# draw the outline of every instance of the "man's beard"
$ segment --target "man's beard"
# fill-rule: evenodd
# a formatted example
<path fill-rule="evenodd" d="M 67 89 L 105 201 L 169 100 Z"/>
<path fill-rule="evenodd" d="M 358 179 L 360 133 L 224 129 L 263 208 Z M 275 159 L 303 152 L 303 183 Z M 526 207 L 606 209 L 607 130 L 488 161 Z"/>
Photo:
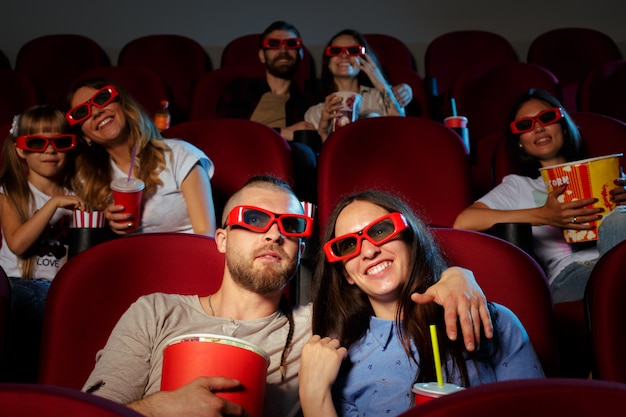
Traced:
<path fill-rule="evenodd" d="M 288 80 L 292 80 L 298 68 L 300 62 L 299 55 L 295 58 L 287 53 L 279 55 L 270 61 L 266 59 L 266 67 L 269 73 L 274 76 L 280 78 Z M 277 64 L 277 62 L 282 59 L 286 59 L 290 61 L 287 63 Z"/>
<path fill-rule="evenodd" d="M 254 260 L 258 254 L 256 252 L 250 261 L 245 257 L 240 254 L 236 253 L 231 256 L 226 256 L 226 263 L 232 278 L 235 283 L 246 289 L 260 294 L 264 294 L 277 291 L 283 289 L 296 272 L 297 264 L 297 259 L 289 260 L 288 265 L 273 263 L 265 263 L 260 267 L 253 267 Z M 272 245 L 258 252 L 263 252 L 269 250 L 279 253 L 282 259 L 287 259 L 286 253 L 279 247 Z"/>

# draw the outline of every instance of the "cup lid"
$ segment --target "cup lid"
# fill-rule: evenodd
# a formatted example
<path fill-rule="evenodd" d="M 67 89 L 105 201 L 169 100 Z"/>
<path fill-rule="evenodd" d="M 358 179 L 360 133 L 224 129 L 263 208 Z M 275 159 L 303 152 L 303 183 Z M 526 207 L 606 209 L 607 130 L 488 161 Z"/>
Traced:
<path fill-rule="evenodd" d="M 459 391 L 466 389 L 458 385 L 449 383 L 445 383 L 441 386 L 436 382 L 427 382 L 425 383 L 416 383 L 413 385 L 412 392 L 434 397 L 438 397 L 442 395 L 450 394 Z"/>
<path fill-rule="evenodd" d="M 124 192 L 135 191 L 143 190 L 145 187 L 145 183 L 141 179 L 133 178 L 135 177 L 129 179 L 125 177 L 121 178 L 117 178 L 112 181 L 110 185 L 112 190 Z"/>

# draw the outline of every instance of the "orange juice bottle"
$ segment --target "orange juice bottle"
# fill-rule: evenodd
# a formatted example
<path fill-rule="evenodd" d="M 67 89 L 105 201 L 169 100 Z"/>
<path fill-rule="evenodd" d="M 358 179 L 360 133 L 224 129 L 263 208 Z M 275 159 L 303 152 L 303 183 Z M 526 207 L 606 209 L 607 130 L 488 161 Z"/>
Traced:
<path fill-rule="evenodd" d="M 159 111 L 154 115 L 154 122 L 157 128 L 161 131 L 170 128 L 171 116 L 169 109 L 169 101 L 165 100 L 160 101 L 161 107 Z"/>

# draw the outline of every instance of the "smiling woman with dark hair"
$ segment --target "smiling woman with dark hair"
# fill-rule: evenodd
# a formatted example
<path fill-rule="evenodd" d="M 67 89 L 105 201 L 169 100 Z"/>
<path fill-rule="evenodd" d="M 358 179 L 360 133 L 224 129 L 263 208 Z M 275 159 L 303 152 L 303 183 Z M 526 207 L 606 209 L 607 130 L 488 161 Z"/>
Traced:
<path fill-rule="evenodd" d="M 300 371 L 300 395 L 304 416 L 397 416 L 413 405 L 411 390 L 413 383 L 437 381 L 429 325 L 434 324 L 441 335 L 445 330 L 445 315 L 442 307 L 423 297 L 426 290 L 450 273 L 441 251 L 427 227 L 403 201 L 394 195 L 378 191 L 365 191 L 344 198 L 332 213 L 322 240 L 324 249 L 318 260 L 314 281 L 313 316 L 313 336 L 303 349 Z M 462 342 L 441 337 L 442 369 L 446 382 L 465 387 L 511 379 L 544 377 L 543 371 L 525 330 L 515 315 L 504 306 L 489 302 L 494 331 L 492 339 L 483 337 L 475 351 L 466 350 Z"/>
<path fill-rule="evenodd" d="M 560 186 L 548 193 L 538 168 L 584 159 L 579 131 L 569 114 L 558 100 L 545 91 L 533 89 L 519 97 L 511 108 L 507 121 L 506 143 L 509 154 L 522 168 L 522 175 L 507 175 L 500 184 L 461 213 L 455 221 L 454 227 L 479 231 L 488 229 L 496 223 L 531 223 L 534 240 L 534 251 L 546 270 L 555 302 L 581 300 L 584 295 L 586 284 L 597 259 L 616 244 L 626 238 L 626 214 L 623 210 L 626 203 L 626 179 L 616 178 L 609 198 L 616 207 L 611 213 L 603 213 L 601 208 L 590 207 L 596 202 L 592 197 L 564 203 L 561 195 L 567 191 L 567 185 Z M 597 242 L 566 243 L 563 237 L 562 229 L 590 230 L 595 227 L 589 223 L 603 218 L 597 232 L 599 238 Z"/>
<path fill-rule="evenodd" d="M 333 36 L 326 46 L 322 64 L 322 90 L 325 98 L 323 102 L 309 108 L 305 115 L 305 120 L 315 126 L 322 139 L 326 140 L 331 131 L 332 120 L 339 117 L 342 99 L 335 92 L 345 91 L 357 93 L 362 96 L 359 113 L 359 118 L 378 116 L 405 116 L 404 107 L 408 102 L 401 105 L 396 97 L 392 88 L 383 73 L 382 68 L 373 52 L 367 43 L 363 35 L 356 31 L 350 29 L 346 29 Z"/>

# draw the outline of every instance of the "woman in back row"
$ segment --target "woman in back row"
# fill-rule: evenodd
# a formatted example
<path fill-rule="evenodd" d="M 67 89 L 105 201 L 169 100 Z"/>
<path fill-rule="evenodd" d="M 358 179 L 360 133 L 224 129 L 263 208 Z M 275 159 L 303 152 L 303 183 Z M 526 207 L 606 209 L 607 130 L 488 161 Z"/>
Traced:
<path fill-rule="evenodd" d="M 567 185 L 559 186 L 549 193 L 539 172 L 539 168 L 585 159 L 580 132 L 572 119 L 559 101 L 544 90 L 531 90 L 517 99 L 510 111 L 507 121 L 506 144 L 509 156 L 523 169 L 522 175 L 511 174 L 503 178 L 503 182 L 458 215 L 454 224 L 455 228 L 483 231 L 498 223 L 531 223 L 534 240 L 534 251 L 545 269 L 550 283 L 554 302 L 579 300 L 583 298 L 586 285 L 597 259 L 618 243 L 626 238 L 626 189 L 626 178 L 615 178 L 616 188 L 611 191 L 610 199 L 617 207 L 610 213 L 603 213 L 601 208 L 587 208 L 596 201 L 590 198 L 569 202 L 562 202 L 562 194 L 566 192 Z M 566 243 L 563 236 L 563 229 L 589 230 L 593 228 L 589 223 L 603 218 L 598 230 L 598 242 Z"/>
<path fill-rule="evenodd" d="M 309 108 L 305 114 L 305 120 L 315 126 L 324 142 L 332 130 L 332 120 L 340 116 L 340 109 L 342 105 L 342 99 L 334 92 L 351 92 L 360 94 L 362 98 L 359 111 L 359 118 L 382 116 L 405 116 L 404 108 L 400 105 L 389 83 L 384 76 L 381 66 L 363 35 L 354 30 L 346 29 L 334 35 L 326 46 L 322 64 L 322 93 L 325 98 L 323 102 Z"/>

